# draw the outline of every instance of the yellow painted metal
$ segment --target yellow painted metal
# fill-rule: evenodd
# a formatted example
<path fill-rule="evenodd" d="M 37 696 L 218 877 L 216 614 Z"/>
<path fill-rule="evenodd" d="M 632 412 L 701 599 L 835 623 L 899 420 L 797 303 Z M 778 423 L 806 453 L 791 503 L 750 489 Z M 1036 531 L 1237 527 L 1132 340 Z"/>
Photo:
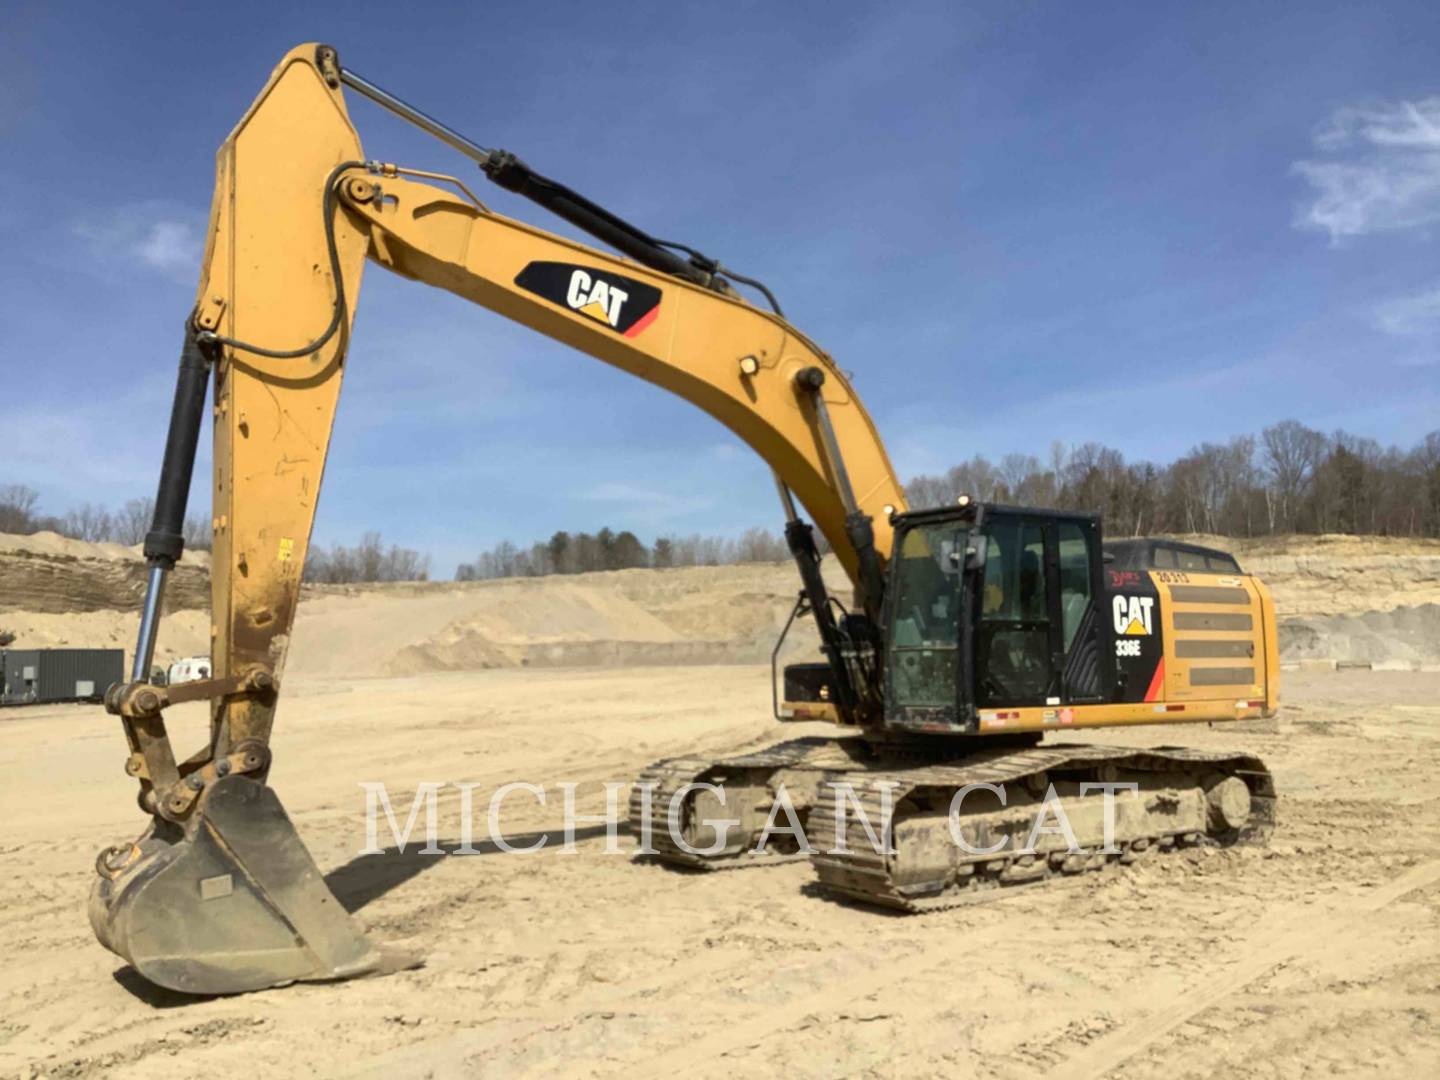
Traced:
<path fill-rule="evenodd" d="M 1254 584 L 1261 608 L 1261 641 L 1263 645 L 1266 695 L 1265 716 L 1273 716 L 1279 707 L 1280 662 L 1275 601 L 1267 586 L 1258 579 L 1254 579 Z"/>
<path fill-rule="evenodd" d="M 1081 728 L 1198 722 L 1219 722 L 1261 718 L 1270 714 L 1260 706 L 1239 707 L 1237 698 L 1201 700 L 1183 703 L 1149 702 L 1095 705 L 1028 707 L 994 710 L 980 710 L 979 727 L 981 733 L 1033 731 L 1062 731 Z"/>
<path fill-rule="evenodd" d="M 1159 594 L 1160 622 L 1163 631 L 1165 672 L 1162 700 L 1188 703 L 1223 698 L 1252 700 L 1265 697 L 1265 653 L 1258 581 L 1252 577 L 1157 570 L 1149 574 Z M 1220 625 L 1206 626 L 1206 620 Z"/>
<path fill-rule="evenodd" d="M 259 663 L 279 674 L 283 667 L 339 393 L 349 314 L 339 333 L 308 357 L 280 361 L 226 348 L 216 370 L 214 416 L 212 627 L 215 676 L 222 679 Z M 223 335 L 279 350 L 296 348 L 319 337 L 333 315 L 336 283 L 332 280 L 322 212 L 325 179 L 336 165 L 363 156 L 341 95 L 317 69 L 313 44 L 288 52 L 217 154 L 216 181 L 196 309 Z M 274 704 L 253 697 L 228 699 L 216 705 L 217 755 L 245 739 L 268 739 Z M 362 225 L 337 212 L 336 241 L 352 312 L 368 243 Z"/>

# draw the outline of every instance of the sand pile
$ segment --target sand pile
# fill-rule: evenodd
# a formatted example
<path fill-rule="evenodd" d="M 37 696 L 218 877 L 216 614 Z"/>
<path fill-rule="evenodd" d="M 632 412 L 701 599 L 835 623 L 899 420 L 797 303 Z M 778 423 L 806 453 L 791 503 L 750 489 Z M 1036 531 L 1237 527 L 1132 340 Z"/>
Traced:
<path fill-rule="evenodd" d="M 464 583 L 443 582 L 353 586 L 306 586 L 298 613 L 288 666 L 290 673 L 350 676 L 381 676 L 506 667 L 596 666 L 757 662 L 766 660 L 798 589 L 793 566 L 787 563 L 658 571 L 636 570 L 547 578 Z M 117 647 L 132 649 L 145 585 L 145 567 L 139 551 L 116 545 L 89 544 L 50 534 L 0 538 L 0 627 L 16 634 L 16 648 Z M 208 554 L 188 555 L 171 580 L 157 652 L 158 663 L 209 652 Z M 806 622 L 795 629 L 786 655 L 797 656 L 814 648 L 813 632 Z M 827 571 L 837 595 L 849 599 L 849 586 L 833 561 Z"/>
<path fill-rule="evenodd" d="M 64 614 L 138 609 L 145 593 L 146 567 L 140 547 L 130 548 L 118 544 L 78 542 L 49 531 L 27 536 L 0 535 L 0 622 L 14 630 L 12 612 Z M 187 551 L 166 585 L 168 609 L 174 611 L 209 607 L 209 553 Z"/>
<path fill-rule="evenodd" d="M 765 662 L 799 587 L 793 565 L 779 563 L 657 571 L 641 570 L 487 582 L 305 587 L 288 664 L 292 673 L 349 676 L 381 676 L 506 667 L 599 666 Z M 1186 537 L 1236 552 L 1244 567 L 1262 577 L 1273 591 L 1282 621 L 1282 657 L 1434 663 L 1440 631 L 1429 612 L 1440 610 L 1440 542 L 1324 536 L 1240 541 L 1211 537 Z M 132 647 L 144 588 L 144 564 L 138 549 L 73 541 L 50 533 L 27 537 L 0 536 L 0 628 L 17 633 L 16 647 Z M 170 585 L 158 656 L 160 662 L 209 652 L 207 554 L 189 552 Z M 792 659 L 814 648 L 812 623 L 799 624 L 786 656 Z M 835 594 L 849 600 L 850 588 L 832 559 L 826 571 Z"/>
<path fill-rule="evenodd" d="M 1384 611 L 1322 617 L 1304 617 L 1282 621 L 1278 631 L 1284 660 L 1320 659 L 1367 663 L 1383 666 L 1432 664 L 1440 662 L 1440 604 L 1430 603 Z"/>
<path fill-rule="evenodd" d="M 146 567 L 140 547 L 78 541 L 50 532 L 24 536 L 0 534 L 0 629 L 15 634 L 14 648 L 124 648 L 128 667 L 135 640 L 146 584 Z M 209 653 L 209 553 L 187 551 L 169 579 L 166 595 L 167 612 L 155 658 L 165 666 L 179 657 Z"/>
<path fill-rule="evenodd" d="M 787 563 L 748 566 L 622 571 L 540 579 L 309 590 L 298 614 L 290 658 L 290 671 L 310 674 L 389 675 L 520 666 L 596 666 L 757 662 L 766 660 L 795 596 L 794 569 Z M 787 655 L 814 647 L 808 622 L 794 629 Z M 849 591 L 836 567 L 833 587 Z"/>

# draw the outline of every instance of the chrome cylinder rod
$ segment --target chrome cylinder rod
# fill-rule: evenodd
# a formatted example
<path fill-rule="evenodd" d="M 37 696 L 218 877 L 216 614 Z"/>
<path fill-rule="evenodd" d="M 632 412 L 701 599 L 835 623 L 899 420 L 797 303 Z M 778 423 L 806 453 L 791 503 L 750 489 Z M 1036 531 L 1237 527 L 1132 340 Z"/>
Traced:
<path fill-rule="evenodd" d="M 168 571 L 164 565 L 152 564 L 149 569 L 147 590 L 131 673 L 131 682 L 148 682 L 150 670 L 154 655 Z"/>
<path fill-rule="evenodd" d="M 364 96 L 419 127 L 483 166 L 490 160 L 492 152 L 468 139 L 444 124 L 365 79 L 351 70 L 342 68 L 340 74 L 341 81 Z"/>
<path fill-rule="evenodd" d="M 848 473 L 822 392 L 826 374 L 818 367 L 809 367 L 796 374 L 796 381 L 811 397 L 822 439 L 822 446 L 831 470 L 835 487 L 848 514 L 858 513 L 858 507 Z"/>
<path fill-rule="evenodd" d="M 779 474 L 775 472 L 774 478 L 785 515 L 787 524 L 798 520 L 797 508 L 792 493 Z"/>

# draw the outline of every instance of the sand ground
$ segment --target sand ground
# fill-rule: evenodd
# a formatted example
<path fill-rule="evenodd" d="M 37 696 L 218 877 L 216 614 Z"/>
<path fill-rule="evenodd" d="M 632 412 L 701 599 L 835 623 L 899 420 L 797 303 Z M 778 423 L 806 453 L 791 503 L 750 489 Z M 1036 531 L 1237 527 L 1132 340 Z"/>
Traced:
<path fill-rule="evenodd" d="M 1278 830 L 1267 849 L 1188 852 L 982 907 L 902 918 L 815 897 L 807 865 L 695 875 L 605 855 L 603 830 L 583 827 L 575 855 L 556 852 L 563 812 L 516 797 L 504 820 L 514 839 L 553 838 L 538 856 L 364 855 L 362 780 L 381 780 L 406 801 L 420 781 L 579 783 L 582 810 L 603 808 L 602 780 L 630 778 L 648 760 L 680 752 L 756 746 L 797 732 L 768 722 L 768 671 L 756 666 L 502 670 L 366 679 L 298 675 L 286 686 L 272 780 L 339 897 L 380 938 L 424 951 L 426 966 L 389 977 L 199 1001 L 149 988 L 93 940 L 83 911 L 96 851 L 140 828 L 117 725 L 97 708 L 49 707 L 9 711 L 0 725 L 0 1075 L 153 1077 L 162 1069 L 209 1076 L 597 1076 L 624 1075 L 1289 1077 L 1437 1075 L 1440 1051 L 1440 673 L 1287 673 L 1280 719 L 1225 728 L 1161 728 L 1099 733 L 1107 741 L 1249 748 L 1271 763 L 1281 795 Z M 458 834 L 458 795 L 441 797 L 440 835 L 452 844 Z M 176 709 L 182 750 L 199 734 L 200 714 Z"/>

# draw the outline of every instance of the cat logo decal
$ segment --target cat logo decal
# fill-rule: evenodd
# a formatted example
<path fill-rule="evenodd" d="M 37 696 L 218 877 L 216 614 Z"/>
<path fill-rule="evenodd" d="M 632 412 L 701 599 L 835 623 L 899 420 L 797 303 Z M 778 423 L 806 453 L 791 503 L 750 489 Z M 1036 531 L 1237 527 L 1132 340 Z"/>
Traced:
<path fill-rule="evenodd" d="M 564 263 L 539 261 L 528 264 L 515 279 L 515 285 L 628 337 L 635 337 L 650 325 L 657 316 L 662 296 L 661 290 L 643 282 L 597 268 Z"/>

